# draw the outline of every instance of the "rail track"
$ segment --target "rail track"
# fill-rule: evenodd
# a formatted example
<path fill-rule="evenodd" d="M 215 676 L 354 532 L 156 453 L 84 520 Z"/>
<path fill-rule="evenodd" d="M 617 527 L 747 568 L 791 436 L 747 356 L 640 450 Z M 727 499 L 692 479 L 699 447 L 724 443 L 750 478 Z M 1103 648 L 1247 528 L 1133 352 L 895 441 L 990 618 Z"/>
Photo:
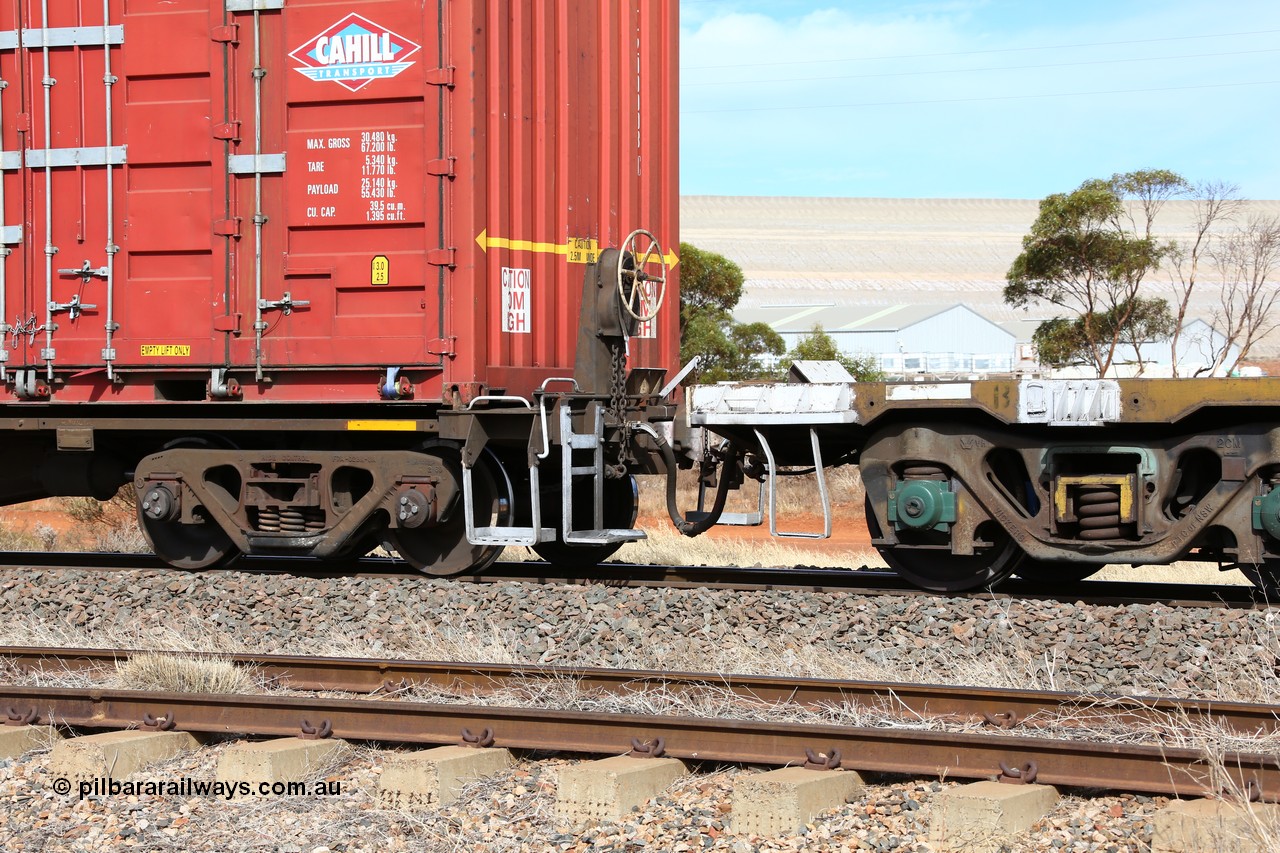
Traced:
<path fill-rule="evenodd" d="M 808 753 L 823 753 L 848 769 L 909 775 L 992 778 L 1009 767 L 1049 784 L 1195 796 L 1217 791 L 1222 782 L 1209 767 L 1201 750 L 1016 736 L 768 722 L 355 699 L 264 696 L 224 696 L 92 689 L 0 687 L 0 703 L 34 722 L 97 729 L 132 729 L 150 719 L 189 732 L 286 736 L 318 728 L 352 741 L 451 744 L 470 732 L 487 732 L 494 745 L 522 749 L 604 754 L 625 753 L 629 744 L 661 743 L 666 755 L 694 760 L 776 765 L 801 764 Z M 1227 752 L 1220 768 L 1237 788 L 1274 801 L 1280 788 L 1280 770 L 1274 756 Z"/>
<path fill-rule="evenodd" d="M 976 778 L 1031 776 L 1047 784 L 1200 796 L 1226 785 L 1268 801 L 1280 800 L 1280 756 L 1230 751 L 1211 764 L 1204 750 L 1088 739 L 1088 720 L 1140 725 L 1163 719 L 1263 735 L 1280 730 L 1280 708 L 1273 706 L 1117 697 L 1104 699 L 1061 693 L 702 674 L 554 668 L 537 669 L 469 664 L 273 656 L 238 656 L 231 660 L 257 667 L 258 675 L 312 695 L 215 695 L 88 688 L 0 686 L 0 707 L 14 720 L 96 729 L 131 728 L 148 721 L 197 733 L 289 735 L 319 728 L 350 740 L 413 743 L 451 743 L 481 731 L 496 745 L 521 749 L 616 754 L 636 745 L 660 744 L 668 755 L 687 759 L 777 765 L 802 763 L 807 755 L 823 754 L 848 769 L 910 775 Z M 579 688 L 614 693 L 657 688 L 691 691 L 714 686 L 744 703 L 785 702 L 814 707 L 844 703 L 866 704 L 897 715 L 903 723 L 861 726 L 496 706 L 478 703 L 403 701 L 394 698 L 395 690 L 421 684 L 467 697 L 529 680 L 573 679 Z M 105 667 L 132 654 L 125 650 L 7 648 L 0 651 L 11 667 L 28 670 L 84 672 Z M 1082 728 L 1079 737 L 1039 737 L 1034 720 L 1067 710 Z M 983 720 L 995 726 L 990 732 L 925 729 L 920 720 Z M 331 691 L 392 694 L 376 698 L 333 697 Z"/>
<path fill-rule="evenodd" d="M 419 686 L 462 697 L 497 694 L 514 687 L 536 690 L 539 683 L 565 682 L 586 694 L 626 695 L 656 690 L 685 694 L 711 689 L 743 704 L 787 703 L 808 708 L 831 708 L 843 705 L 863 706 L 900 719 L 977 722 L 1007 730 L 1018 727 L 1035 728 L 1067 717 L 1081 729 L 1099 721 L 1135 726 L 1176 720 L 1187 725 L 1212 725 L 1237 734 L 1256 736 L 1280 732 L 1280 705 L 1147 697 L 1082 695 L 1068 692 L 770 676 L 552 666 L 542 667 L 479 663 L 241 654 L 215 657 L 252 670 L 256 678 L 275 687 L 304 691 L 391 695 Z M 101 674 L 141 653 L 136 650 L 0 646 L 0 659 L 12 672 L 56 674 Z"/>
<path fill-rule="evenodd" d="M 944 595 L 979 600 L 1018 599 L 1084 603 L 1092 605 L 1158 604 L 1174 607 L 1225 607 L 1241 609 L 1265 609 L 1276 606 L 1252 586 L 1102 581 L 1089 580 L 1055 584 L 1014 579 L 1004 583 L 996 590 L 944 594 L 920 590 L 891 571 L 864 569 L 824 569 L 802 566 L 787 568 L 744 568 L 729 566 L 659 566 L 609 562 L 587 571 L 568 572 L 543 560 L 522 562 L 499 562 L 482 573 L 455 575 L 449 581 L 471 583 L 601 584 L 618 587 L 712 588 L 750 591 L 754 590 L 837 591 L 919 597 Z M 377 579 L 426 578 L 407 564 L 390 558 L 369 557 L 347 561 L 318 561 L 307 558 L 275 557 L 245 557 L 225 568 L 200 570 L 200 574 L 241 573 L 327 579 L 350 577 Z M 126 554 L 0 552 L 0 570 L 150 571 L 188 573 L 171 567 L 152 555 Z"/>

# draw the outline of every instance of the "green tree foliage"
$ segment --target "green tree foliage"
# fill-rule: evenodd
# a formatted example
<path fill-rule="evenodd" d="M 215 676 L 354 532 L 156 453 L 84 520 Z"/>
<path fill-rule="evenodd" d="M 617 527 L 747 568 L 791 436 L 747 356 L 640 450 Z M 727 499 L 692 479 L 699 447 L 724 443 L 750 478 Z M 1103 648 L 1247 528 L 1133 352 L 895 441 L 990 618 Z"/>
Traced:
<path fill-rule="evenodd" d="M 680 245 L 681 295 L 680 325 L 681 337 L 681 361 L 686 363 L 695 356 L 701 356 L 699 366 L 686 377 L 685 384 L 757 378 L 765 373 L 759 359 L 764 355 L 780 356 L 785 350 L 784 340 L 765 323 L 742 324 L 733 320 L 731 312 L 741 298 L 744 278 L 741 269 L 730 260 L 718 254 L 702 250 L 686 242 Z"/>
<path fill-rule="evenodd" d="M 803 360 L 826 361 L 839 361 L 856 381 L 884 381 L 885 375 L 877 368 L 875 356 L 871 354 L 859 355 L 849 355 L 842 352 L 833 338 L 825 332 L 820 324 L 814 326 L 810 333 L 798 341 L 795 347 L 786 354 L 782 363 L 788 371 L 792 362 Z"/>
<path fill-rule="evenodd" d="M 1096 313 L 1087 318 L 1082 316 L 1053 318 L 1040 324 L 1032 336 L 1041 363 L 1054 367 L 1060 367 L 1091 362 L 1092 347 L 1089 336 L 1090 332 L 1105 339 L 1115 338 L 1133 347 L 1141 366 L 1141 347 L 1146 342 L 1168 337 L 1174 331 L 1175 321 L 1165 299 L 1136 297 L 1132 304 L 1123 305 L 1114 310 Z M 1092 327 L 1086 330 L 1086 322 Z"/>
<path fill-rule="evenodd" d="M 729 312 L 736 306 L 742 297 L 744 278 L 741 268 L 734 262 L 716 253 L 702 250 L 688 243 L 680 243 L 681 310 L 680 315 L 682 332 L 692 318 L 715 312 Z"/>
<path fill-rule="evenodd" d="M 1073 316 L 1043 324 L 1034 337 L 1047 364 L 1081 361 L 1092 364 L 1100 377 L 1111 368 L 1118 345 L 1146 340 L 1145 336 L 1172 328 L 1173 321 L 1166 300 L 1146 298 L 1140 294 L 1143 281 L 1175 248 L 1156 239 L 1152 231 L 1155 217 L 1165 202 L 1186 192 L 1189 184 L 1179 175 L 1167 170 L 1144 170 L 1114 175 L 1108 180 L 1090 179 L 1070 193 L 1052 195 L 1041 201 L 1037 218 L 1022 242 L 1023 250 L 1007 272 L 1004 300 L 1017 308 L 1033 302 L 1047 302 L 1067 310 Z"/>

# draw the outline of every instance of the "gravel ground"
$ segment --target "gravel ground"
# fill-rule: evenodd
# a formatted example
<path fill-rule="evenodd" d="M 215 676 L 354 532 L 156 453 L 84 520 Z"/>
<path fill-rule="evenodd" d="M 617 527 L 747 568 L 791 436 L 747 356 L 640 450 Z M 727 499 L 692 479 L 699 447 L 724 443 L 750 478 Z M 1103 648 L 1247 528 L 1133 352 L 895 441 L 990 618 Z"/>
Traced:
<path fill-rule="evenodd" d="M 147 648 L 415 657 L 498 662 L 732 672 L 805 674 L 994 686 L 1156 694 L 1267 701 L 1280 693 L 1280 613 L 1224 609 L 1174 609 L 1162 605 L 1096 606 L 1018 600 L 976 601 L 938 597 L 864 596 L 852 593 L 754 592 L 523 584 L 470 584 L 414 578 L 321 580 L 228 573 L 186 575 L 158 572 L 88 572 L 0 571 L 0 644 L 130 646 Z"/>
<path fill-rule="evenodd" d="M 484 661 L 819 675 L 1098 691 L 1164 693 L 1275 701 L 1280 628 L 1268 612 L 1169 608 L 1158 605 L 1106 607 L 1016 601 L 980 602 L 931 597 L 615 588 L 605 586 L 475 585 L 423 579 L 306 579 L 233 574 L 25 572 L 0 572 L 0 644 L 127 646 L 187 650 L 395 656 Z M 801 836 L 776 840 L 737 836 L 728 817 L 732 781 L 745 769 L 705 767 L 623 822 L 579 829 L 556 826 L 553 805 L 557 771 L 568 759 L 542 756 L 472 789 L 458 806 L 418 814 L 377 811 L 370 796 L 379 765 L 376 754 L 359 748 L 328 774 L 344 782 L 343 797 L 327 801 L 285 797 L 249 802 L 120 797 L 81 801 L 53 794 L 43 755 L 0 764 L 0 840 L 5 850 L 166 849 L 338 851 L 397 849 L 460 850 L 700 850 L 927 850 L 930 801 L 951 781 L 879 779 L 859 801 L 821 817 Z M 1148 850 L 1152 816 L 1164 800 L 1128 796 L 1067 799 L 1013 850 Z M 219 747 L 214 746 L 134 778 L 211 777 Z"/>
<path fill-rule="evenodd" d="M 702 767 L 617 823 L 567 826 L 556 820 L 554 804 L 559 770 L 573 761 L 558 757 L 519 760 L 511 770 L 468 786 L 459 801 L 441 809 L 412 813 L 377 809 L 373 796 L 380 764 L 375 751 L 358 749 L 321 771 L 324 779 L 341 782 L 342 795 L 326 797 L 259 797 L 226 802 L 213 798 L 60 796 L 52 791 L 46 755 L 34 755 L 21 762 L 0 761 L 0 837 L 5 850 L 82 851 L 106 849 L 251 851 L 266 850 L 295 853 L 417 850 L 430 851 L 733 851 L 929 851 L 929 822 L 936 795 L 958 783 L 874 778 L 857 801 L 821 814 L 798 835 L 770 839 L 733 831 L 731 803 L 734 779 L 754 769 Z M 1051 814 L 1008 846 L 1011 851 L 1148 851 L 1154 815 L 1168 800 L 1126 795 L 1092 798 L 1065 796 Z M 215 745 L 151 768 L 131 778 L 137 780 L 212 779 L 222 746 Z"/>

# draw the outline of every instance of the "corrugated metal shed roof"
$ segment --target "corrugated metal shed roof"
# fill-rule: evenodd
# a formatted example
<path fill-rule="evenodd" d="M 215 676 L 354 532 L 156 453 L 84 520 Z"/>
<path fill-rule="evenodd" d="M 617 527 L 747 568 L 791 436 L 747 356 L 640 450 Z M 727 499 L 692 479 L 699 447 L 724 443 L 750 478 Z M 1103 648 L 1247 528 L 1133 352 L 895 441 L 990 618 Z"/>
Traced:
<path fill-rule="evenodd" d="M 739 309 L 734 312 L 735 319 L 743 323 L 764 322 L 780 333 L 808 333 L 819 323 L 826 332 L 892 332 L 907 328 L 936 315 L 959 308 L 974 316 L 975 322 L 995 324 L 981 314 L 963 305 L 949 304 L 898 304 L 887 306 L 836 305 L 831 303 L 793 303 Z"/>

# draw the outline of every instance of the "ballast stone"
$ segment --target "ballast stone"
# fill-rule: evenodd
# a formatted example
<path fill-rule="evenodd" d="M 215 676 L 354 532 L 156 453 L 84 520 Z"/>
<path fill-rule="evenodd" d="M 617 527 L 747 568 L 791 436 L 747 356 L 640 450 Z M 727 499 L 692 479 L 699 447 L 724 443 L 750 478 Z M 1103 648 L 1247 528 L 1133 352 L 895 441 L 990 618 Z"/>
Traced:
<path fill-rule="evenodd" d="M 50 757 L 50 766 L 55 775 L 66 778 L 74 782 L 99 778 L 121 780 L 146 767 L 200 747 L 201 741 L 189 732 L 128 730 L 100 733 L 59 741 L 54 747 Z"/>
<path fill-rule="evenodd" d="M 1060 797 L 1053 786 L 1032 784 L 1013 785 L 990 781 L 982 781 L 946 791 L 940 794 L 933 809 L 931 824 L 931 844 L 938 850 L 964 851 L 968 853 L 995 853 L 1050 812 Z"/>
<path fill-rule="evenodd" d="M 457 800 L 463 787 L 469 782 L 499 773 L 512 765 L 510 750 L 499 748 L 479 748 L 459 746 L 445 746 L 407 753 L 389 753 L 385 755 L 376 795 L 379 808 L 407 810 L 445 806 Z"/>
<path fill-rule="evenodd" d="M 1233 853 L 1266 853 L 1273 850 L 1267 828 L 1280 825 L 1280 805 L 1259 803 L 1244 805 L 1216 800 L 1175 800 L 1154 816 L 1153 853 L 1198 853 L 1202 851 L 1229 850 Z"/>
<path fill-rule="evenodd" d="M 773 836 L 799 833 L 818 813 L 842 806 L 859 795 L 864 787 L 862 776 L 854 771 L 837 770 L 817 771 L 799 767 L 786 767 L 754 775 L 739 775 L 735 781 L 732 802 L 732 823 L 735 833 Z"/>
<path fill-rule="evenodd" d="M 579 764 L 560 771 L 556 805 L 557 816 L 577 826 L 590 821 L 617 821 L 633 809 L 660 793 L 687 772 L 686 764 L 675 758 L 639 758 L 623 755 Z"/>
<path fill-rule="evenodd" d="M 216 780 L 220 782 L 246 782 L 251 784 L 302 781 L 314 773 L 336 751 L 346 746 L 346 742 L 337 738 L 311 739 L 288 737 L 261 742 L 239 742 L 228 747 L 219 758 L 216 773 Z"/>

